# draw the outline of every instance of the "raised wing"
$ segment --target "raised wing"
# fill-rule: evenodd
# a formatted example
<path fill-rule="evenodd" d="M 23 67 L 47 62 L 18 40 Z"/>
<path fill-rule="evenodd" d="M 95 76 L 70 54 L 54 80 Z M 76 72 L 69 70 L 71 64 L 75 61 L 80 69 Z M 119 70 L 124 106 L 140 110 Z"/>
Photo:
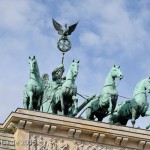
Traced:
<path fill-rule="evenodd" d="M 61 25 L 53 19 L 52 20 L 53 24 L 55 29 L 57 30 L 59 35 L 63 35 L 63 30 Z"/>
<path fill-rule="evenodd" d="M 68 29 L 67 34 L 70 35 L 71 35 L 71 34 L 75 29 L 78 23 L 78 22 L 68 27 Z"/>

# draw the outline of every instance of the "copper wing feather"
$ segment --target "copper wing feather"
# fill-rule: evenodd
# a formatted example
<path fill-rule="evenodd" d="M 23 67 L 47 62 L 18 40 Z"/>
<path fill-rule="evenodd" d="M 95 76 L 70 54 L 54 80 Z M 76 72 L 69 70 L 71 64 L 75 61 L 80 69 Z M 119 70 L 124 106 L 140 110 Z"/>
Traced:
<path fill-rule="evenodd" d="M 63 35 L 63 30 L 61 25 L 53 19 L 52 20 L 53 24 L 55 29 L 57 30 L 59 35 Z"/>
<path fill-rule="evenodd" d="M 67 34 L 70 35 L 71 35 L 71 34 L 75 29 L 78 23 L 78 22 L 68 27 L 68 29 Z"/>

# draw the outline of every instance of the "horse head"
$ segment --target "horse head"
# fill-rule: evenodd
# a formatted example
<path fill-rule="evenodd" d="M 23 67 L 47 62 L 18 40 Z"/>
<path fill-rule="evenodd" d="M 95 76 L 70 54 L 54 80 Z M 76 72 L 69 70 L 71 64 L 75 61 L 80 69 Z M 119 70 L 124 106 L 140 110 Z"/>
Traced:
<path fill-rule="evenodd" d="M 142 80 L 136 85 L 133 95 L 134 97 L 138 95 L 139 97 L 139 94 L 144 93 L 142 94 L 150 93 L 150 77 L 148 78 L 146 78 Z"/>
<path fill-rule="evenodd" d="M 36 71 L 36 64 L 37 62 L 35 56 L 31 57 L 29 57 L 29 62 L 30 68 L 30 72 L 33 73 Z"/>
<path fill-rule="evenodd" d="M 78 60 L 77 62 L 73 60 L 71 65 L 70 68 L 71 73 L 73 77 L 77 77 L 78 74 L 79 62 Z"/>
<path fill-rule="evenodd" d="M 123 75 L 120 69 L 120 66 L 114 65 L 111 70 L 112 71 L 110 71 L 113 78 L 119 78 L 121 80 L 123 77 Z"/>

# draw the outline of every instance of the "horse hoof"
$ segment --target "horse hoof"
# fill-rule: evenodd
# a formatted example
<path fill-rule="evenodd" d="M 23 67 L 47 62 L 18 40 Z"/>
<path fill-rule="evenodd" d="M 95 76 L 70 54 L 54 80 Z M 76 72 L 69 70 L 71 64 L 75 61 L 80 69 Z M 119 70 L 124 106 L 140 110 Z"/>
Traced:
<path fill-rule="evenodd" d="M 33 107 L 31 106 L 28 107 L 30 108 L 28 109 L 33 110 Z"/>
<path fill-rule="evenodd" d="M 113 121 L 109 121 L 109 124 L 113 124 Z"/>

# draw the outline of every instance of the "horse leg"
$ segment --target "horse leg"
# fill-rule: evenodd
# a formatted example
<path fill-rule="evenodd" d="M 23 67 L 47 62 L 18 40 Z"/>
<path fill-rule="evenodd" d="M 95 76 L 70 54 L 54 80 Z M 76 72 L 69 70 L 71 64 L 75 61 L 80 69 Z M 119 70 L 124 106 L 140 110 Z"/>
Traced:
<path fill-rule="evenodd" d="M 61 92 L 59 96 L 60 100 L 61 106 L 62 115 L 65 115 L 65 110 L 63 109 L 65 109 L 63 97 L 63 93 Z"/>
<path fill-rule="evenodd" d="M 114 124 L 118 123 L 118 113 L 113 113 L 111 118 L 111 122 Z"/>
<path fill-rule="evenodd" d="M 92 112 L 92 108 L 88 107 L 90 108 L 87 108 L 86 113 L 86 119 L 90 120 L 94 120 L 94 114 Z"/>
<path fill-rule="evenodd" d="M 150 111 L 146 111 L 144 115 L 140 115 L 143 117 L 146 116 L 150 116 Z M 149 123 L 146 127 L 146 129 L 149 129 L 150 127 L 150 121 Z"/>
<path fill-rule="evenodd" d="M 65 115 L 72 117 L 73 115 L 73 114 L 69 112 L 69 108 L 68 105 L 65 105 L 64 112 Z"/>
<path fill-rule="evenodd" d="M 24 88 L 23 95 L 23 103 L 24 109 L 28 109 L 28 104 L 27 106 L 28 101 L 28 97 L 25 91 L 25 90 Z"/>
<path fill-rule="evenodd" d="M 37 106 L 36 110 L 40 111 L 42 100 L 42 96 L 40 95 L 37 102 Z"/>
<path fill-rule="evenodd" d="M 113 123 L 113 114 L 112 112 L 109 116 L 109 123 Z"/>
<path fill-rule="evenodd" d="M 24 98 L 23 103 L 24 109 L 28 109 L 27 103 L 28 99 L 29 98 Z"/>
<path fill-rule="evenodd" d="M 135 124 L 136 112 L 135 108 L 132 108 L 132 119 L 131 121 L 133 128 Z"/>
<path fill-rule="evenodd" d="M 78 100 L 76 96 L 72 96 L 72 97 L 74 104 L 74 110 L 73 115 L 77 115 L 78 111 Z"/>
<path fill-rule="evenodd" d="M 150 127 L 150 121 L 146 127 L 146 129 L 149 129 Z"/>
<path fill-rule="evenodd" d="M 150 111 L 146 111 L 144 115 L 142 117 L 146 116 L 150 116 Z"/>
<path fill-rule="evenodd" d="M 29 92 L 29 109 L 32 110 L 33 110 L 33 92 Z"/>
<path fill-rule="evenodd" d="M 127 119 L 123 118 L 119 118 L 116 124 L 119 125 L 121 125 L 126 126 L 128 121 Z"/>
<path fill-rule="evenodd" d="M 109 98 L 109 106 L 108 111 L 110 115 L 112 112 L 112 100 L 110 96 Z"/>
<path fill-rule="evenodd" d="M 99 122 L 103 122 L 102 121 L 104 117 L 96 116 L 97 117 Z"/>
<path fill-rule="evenodd" d="M 57 110 L 58 110 L 57 106 L 53 100 L 49 103 L 48 112 L 49 113 L 57 114 Z"/>
<path fill-rule="evenodd" d="M 115 100 L 113 104 L 112 102 L 111 108 L 112 106 L 109 118 L 109 123 L 113 123 L 113 114 L 116 107 L 116 102 Z"/>
<path fill-rule="evenodd" d="M 115 105 L 114 107 L 112 103 L 112 99 L 113 98 L 109 97 L 109 106 L 108 110 L 109 114 L 109 123 L 112 123 L 112 117 L 115 107 Z"/>

